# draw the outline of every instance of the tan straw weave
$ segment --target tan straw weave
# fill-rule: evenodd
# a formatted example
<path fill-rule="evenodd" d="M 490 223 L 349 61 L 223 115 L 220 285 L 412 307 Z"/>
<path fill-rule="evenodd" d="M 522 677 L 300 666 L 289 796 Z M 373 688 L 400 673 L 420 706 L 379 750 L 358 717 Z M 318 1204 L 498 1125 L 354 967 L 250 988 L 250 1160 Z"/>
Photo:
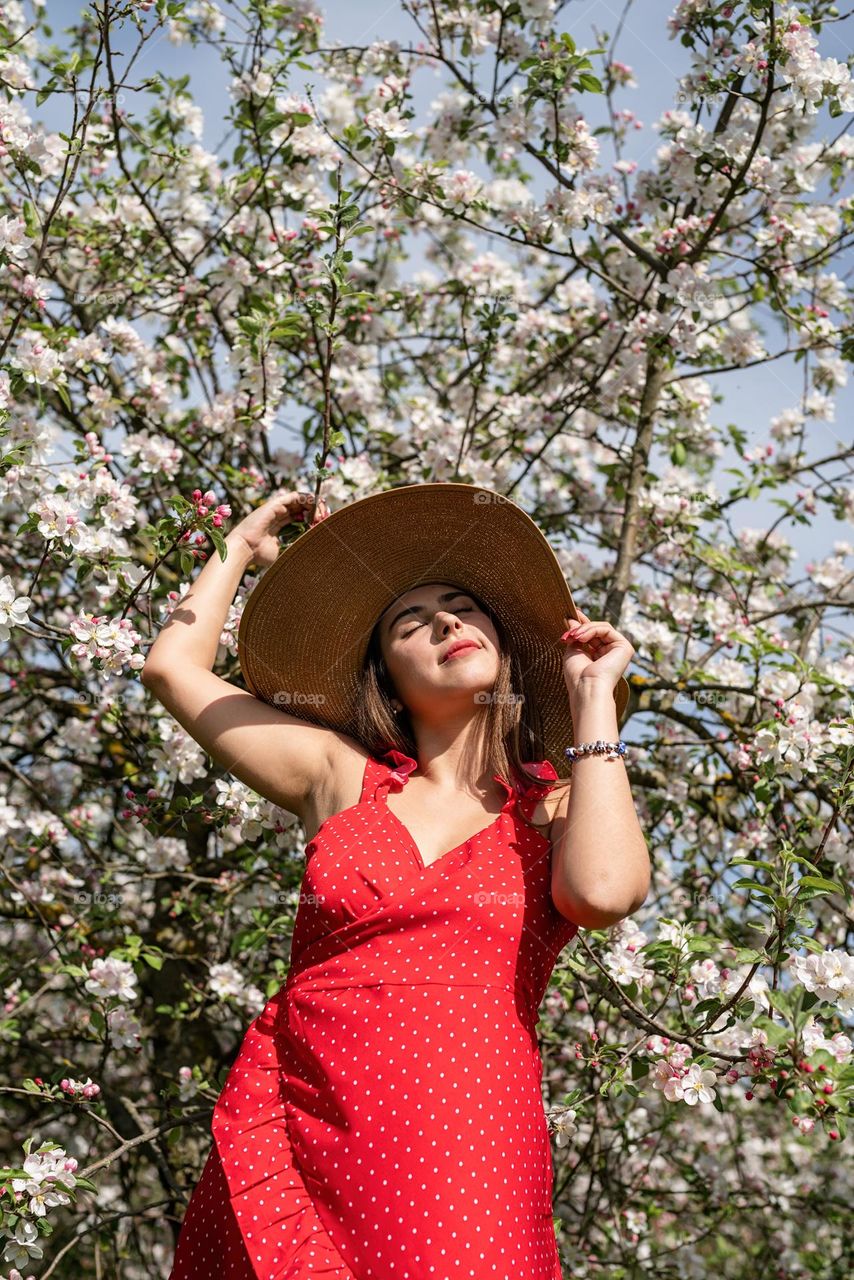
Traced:
<path fill-rule="evenodd" d="M 238 635 L 238 656 L 247 688 L 259 698 L 311 723 L 327 725 L 354 736 L 353 721 L 359 678 L 372 629 L 382 612 L 402 593 L 422 583 L 447 580 L 475 593 L 499 617 L 517 649 L 541 711 L 546 755 L 561 777 L 567 770 L 564 748 L 574 741 L 563 669 L 561 633 L 579 616 L 555 553 L 534 521 L 517 504 L 484 486 L 441 482 L 410 485 L 385 490 L 344 506 L 300 534 L 264 572 L 246 600 Z M 623 718 L 630 690 L 623 676 L 614 691 L 619 725 Z"/>

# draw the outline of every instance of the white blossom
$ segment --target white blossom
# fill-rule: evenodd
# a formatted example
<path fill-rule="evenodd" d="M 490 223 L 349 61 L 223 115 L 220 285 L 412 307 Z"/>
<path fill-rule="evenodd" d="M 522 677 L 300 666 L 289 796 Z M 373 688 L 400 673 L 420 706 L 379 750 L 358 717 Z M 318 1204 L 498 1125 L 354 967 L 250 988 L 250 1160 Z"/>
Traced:
<path fill-rule="evenodd" d="M 0 579 L 0 641 L 9 641 L 12 626 L 24 626 L 29 620 L 27 613 L 32 603 L 28 596 L 16 594 L 11 575 L 7 574 Z"/>
<path fill-rule="evenodd" d="M 84 984 L 86 989 L 98 998 L 106 999 L 116 997 L 130 1002 L 137 997 L 136 978 L 132 965 L 128 962 L 111 956 L 104 958 L 97 958 L 93 961 L 89 975 Z"/>

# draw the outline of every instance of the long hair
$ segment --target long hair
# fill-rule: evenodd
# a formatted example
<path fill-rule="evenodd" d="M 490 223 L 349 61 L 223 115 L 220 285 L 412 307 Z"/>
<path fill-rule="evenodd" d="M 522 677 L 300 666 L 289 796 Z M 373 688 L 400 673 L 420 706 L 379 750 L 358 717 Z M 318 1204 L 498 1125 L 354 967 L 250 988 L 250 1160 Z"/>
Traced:
<path fill-rule="evenodd" d="M 484 602 L 467 588 L 463 588 L 491 619 L 499 640 L 499 671 L 492 690 L 482 695 L 475 736 L 480 744 L 479 771 L 499 772 L 517 787 L 524 781 L 541 781 L 525 768 L 525 762 L 545 759 L 542 719 L 525 672 L 500 620 Z M 415 759 L 417 747 L 407 707 L 396 713 L 391 703 L 397 694 L 382 655 L 378 619 L 372 630 L 360 679 L 356 725 L 358 738 L 371 754 L 379 756 L 393 747 Z M 529 823 L 539 830 L 541 824 Z"/>

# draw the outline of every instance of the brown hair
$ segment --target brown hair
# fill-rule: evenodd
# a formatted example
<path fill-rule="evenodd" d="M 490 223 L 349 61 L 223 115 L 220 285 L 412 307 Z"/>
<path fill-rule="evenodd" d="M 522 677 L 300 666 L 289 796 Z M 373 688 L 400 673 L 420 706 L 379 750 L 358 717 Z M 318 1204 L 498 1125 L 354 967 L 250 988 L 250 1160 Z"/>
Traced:
<path fill-rule="evenodd" d="M 524 781 L 542 781 L 524 767 L 524 761 L 545 759 L 541 717 L 517 654 L 508 642 L 507 634 L 498 617 L 479 597 L 461 584 L 453 584 L 461 586 L 490 618 L 496 630 L 499 643 L 499 671 L 490 696 L 484 696 L 479 725 L 482 732 L 481 770 L 500 773 L 518 787 Z M 415 759 L 417 748 L 407 708 L 395 713 L 391 699 L 398 697 L 381 652 L 379 618 L 372 631 L 360 679 L 356 721 L 357 737 L 372 755 L 381 755 L 392 747 Z M 530 823 L 538 829 L 540 824 Z"/>

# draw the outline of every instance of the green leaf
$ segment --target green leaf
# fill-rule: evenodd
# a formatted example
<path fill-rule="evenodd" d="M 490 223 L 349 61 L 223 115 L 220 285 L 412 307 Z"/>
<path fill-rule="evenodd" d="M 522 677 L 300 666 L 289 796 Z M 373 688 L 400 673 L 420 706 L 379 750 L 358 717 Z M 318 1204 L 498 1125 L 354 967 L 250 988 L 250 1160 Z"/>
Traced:
<path fill-rule="evenodd" d="M 698 953 L 709 953 L 717 949 L 717 945 L 715 941 L 709 938 L 700 936 L 695 936 L 687 939 L 687 949 L 691 954 Z"/>
<path fill-rule="evenodd" d="M 286 314 L 275 322 L 270 331 L 271 339 L 287 338 L 301 335 L 304 329 L 304 319 L 298 312 Z"/>
<path fill-rule="evenodd" d="M 75 1190 L 81 1188 L 84 1190 L 92 1192 L 97 1192 L 99 1189 L 98 1185 L 86 1178 L 77 1176 L 75 1174 Z"/>
<path fill-rule="evenodd" d="M 277 111 L 273 110 L 264 116 L 259 122 L 257 128 L 259 135 L 263 136 L 270 132 L 279 125 L 285 122 L 289 117 Z"/>
<path fill-rule="evenodd" d="M 25 224 L 27 235 L 34 238 L 38 235 L 39 230 L 39 226 L 35 208 L 33 204 L 29 199 L 24 199 L 22 206 L 22 212 Z"/>
<path fill-rule="evenodd" d="M 792 1000 L 789 993 L 778 989 L 774 990 L 769 988 L 765 992 L 765 997 L 771 1005 L 787 1018 L 791 1018 L 792 1014 Z"/>
<path fill-rule="evenodd" d="M 227 560 L 227 545 L 220 528 L 214 526 L 209 529 L 209 534 L 222 561 Z"/>
<path fill-rule="evenodd" d="M 775 870 L 774 865 L 769 862 L 761 860 L 736 857 L 732 859 L 730 865 L 735 866 L 748 866 L 766 870 L 772 872 Z"/>
<path fill-rule="evenodd" d="M 815 889 L 822 892 L 831 892 L 844 895 L 843 887 L 835 882 L 819 876 L 812 876 L 808 875 L 802 877 L 798 887 L 806 887 Z"/>
<path fill-rule="evenodd" d="M 747 948 L 738 948 L 732 953 L 734 961 L 738 964 L 747 964 L 762 963 L 766 961 L 767 957 L 761 952 L 755 949 Z"/>

